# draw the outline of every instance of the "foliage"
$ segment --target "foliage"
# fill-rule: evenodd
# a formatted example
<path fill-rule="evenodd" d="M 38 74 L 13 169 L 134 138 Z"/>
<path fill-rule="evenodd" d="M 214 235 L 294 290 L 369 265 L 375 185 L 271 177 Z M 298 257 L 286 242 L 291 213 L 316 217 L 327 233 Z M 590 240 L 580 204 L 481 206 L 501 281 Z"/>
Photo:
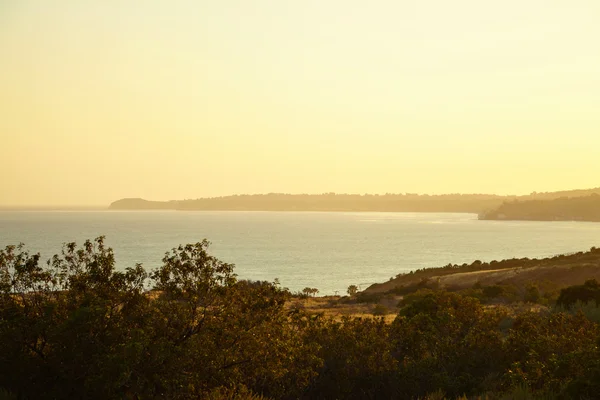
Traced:
<path fill-rule="evenodd" d="M 324 361 L 317 377 L 306 394 L 308 398 L 340 398 L 353 399 L 376 398 L 389 398 L 392 393 L 393 374 L 397 367 L 397 361 L 391 354 L 392 347 L 388 337 L 389 326 L 382 320 L 351 318 L 346 317 L 340 322 L 321 319 L 311 328 L 310 337 L 320 346 L 319 357 Z"/>
<path fill-rule="evenodd" d="M 562 306 L 569 307 L 578 302 L 587 303 L 593 301 L 598 305 L 600 302 L 600 284 L 595 278 L 587 281 L 582 285 L 577 285 L 562 289 L 557 300 L 557 305 Z"/>
<path fill-rule="evenodd" d="M 600 332 L 595 294 L 599 283 L 593 281 L 561 291 L 561 304 L 552 312 L 509 312 L 497 303 L 517 295 L 515 287 L 508 285 L 477 286 L 457 294 L 418 284 L 419 289 L 403 296 L 395 321 L 388 325 L 383 318 L 328 318 L 321 314 L 309 314 L 293 302 L 291 294 L 277 283 L 237 280 L 233 266 L 208 254 L 209 241 L 179 246 L 166 253 L 161 267 L 149 273 L 140 265 L 117 272 L 113 253 L 101 237 L 77 247 L 73 242 L 65 245 L 62 253 L 41 266 L 39 254 L 29 254 L 22 245 L 0 249 L 0 398 L 14 399 L 97 398 L 238 399 L 242 400 L 315 398 L 336 399 L 390 398 L 395 399 L 432 398 L 592 398 L 600 391 Z M 552 288 L 541 282 L 518 294 L 532 301 L 544 302 Z M 347 301 L 391 302 L 387 295 L 360 293 Z M 387 307 L 377 303 L 372 313 L 383 314 Z M 590 297 L 594 299 L 586 304 L 569 301 Z M 482 301 L 496 304 L 484 307 Z"/>
<path fill-rule="evenodd" d="M 115 271 L 113 251 L 105 247 L 102 237 L 78 249 L 74 243 L 67 244 L 61 256 L 55 256 L 44 269 L 38 265 L 39 255 L 31 256 L 20 247 L 10 246 L 0 253 L 0 316 L 0 385 L 23 398 L 89 398 L 92 392 L 96 398 L 121 398 L 124 393 L 133 393 L 143 397 L 196 398 L 217 388 L 241 385 L 267 396 L 282 397 L 300 392 L 309 381 L 318 362 L 309 347 L 301 347 L 302 332 L 288 317 L 284 305 L 290 294 L 273 284 L 238 282 L 231 266 L 207 254 L 208 241 L 179 247 L 166 254 L 161 267 L 149 275 L 139 265 L 124 272 Z M 149 278 L 154 290 L 144 294 L 144 285 Z"/>
<path fill-rule="evenodd" d="M 349 296 L 353 296 L 357 294 L 358 290 L 358 287 L 355 285 L 351 285 L 347 288 L 347 292 Z"/>
<path fill-rule="evenodd" d="M 560 288 L 566 286 L 562 278 L 571 275 L 569 268 L 582 268 L 582 274 L 592 277 L 598 272 L 597 266 L 600 265 L 600 248 L 592 247 L 589 251 L 558 255 L 541 259 L 517 258 L 486 262 L 477 260 L 470 264 L 448 264 L 442 267 L 418 269 L 409 273 L 397 275 L 394 280 L 381 284 L 375 284 L 363 292 L 384 292 L 399 295 L 406 295 L 424 288 L 439 289 L 439 278 L 453 274 L 482 271 L 494 271 L 499 270 L 512 271 L 530 278 L 524 282 L 528 283 L 535 281 L 541 296 L 540 303 L 551 304 L 556 300 Z M 492 286 L 501 286 L 506 290 L 501 295 L 503 301 L 510 302 L 522 300 L 526 289 L 518 278 L 511 280 L 504 279 L 498 282 L 487 282 Z M 481 282 L 477 282 L 472 289 L 482 289 L 486 287 Z M 460 290 L 461 288 L 444 287 L 445 290 Z"/>
<path fill-rule="evenodd" d="M 312 288 L 306 287 L 302 290 L 303 295 L 307 297 L 312 296 L 314 297 L 320 291 L 316 288 Z"/>
<path fill-rule="evenodd" d="M 357 303 L 366 303 L 371 304 L 378 303 L 384 297 L 384 293 L 373 293 L 361 292 L 357 294 L 355 299 Z"/>
<path fill-rule="evenodd" d="M 586 365 L 582 361 L 590 354 L 597 354 L 598 326 L 585 318 L 584 314 L 571 315 L 563 313 L 554 313 L 547 315 L 543 315 L 532 313 L 525 313 L 517 317 L 512 328 L 509 332 L 505 345 L 506 354 L 512 362 L 505 376 L 505 385 L 510 386 L 525 385 L 536 391 L 547 390 L 558 392 L 575 377 L 583 375 L 586 370 Z"/>
<path fill-rule="evenodd" d="M 406 302 L 392 325 L 392 338 L 396 356 L 401 362 L 400 378 L 412 384 L 406 386 L 403 396 L 408 398 L 420 396 L 439 389 L 451 397 L 466 394 L 474 394 L 482 389 L 478 386 L 486 377 L 502 371 L 506 363 L 502 350 L 502 338 L 498 326 L 504 315 L 500 312 L 486 312 L 476 299 L 446 292 L 422 292 L 421 296 Z"/>
<path fill-rule="evenodd" d="M 560 305 L 555 306 L 554 309 L 555 312 L 559 312 L 568 313 L 574 315 L 580 313 L 584 315 L 587 319 L 600 325 L 600 305 L 593 301 L 585 303 L 579 301 L 567 307 Z"/>

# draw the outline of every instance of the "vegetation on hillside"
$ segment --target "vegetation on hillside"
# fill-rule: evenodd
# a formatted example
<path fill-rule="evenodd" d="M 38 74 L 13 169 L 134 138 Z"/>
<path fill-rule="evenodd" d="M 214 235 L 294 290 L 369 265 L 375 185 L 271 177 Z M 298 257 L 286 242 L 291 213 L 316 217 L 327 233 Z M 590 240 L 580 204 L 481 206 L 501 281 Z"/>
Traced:
<path fill-rule="evenodd" d="M 394 293 L 403 295 L 411 293 L 423 288 L 441 288 L 452 291 L 467 289 L 477 285 L 512 285 L 521 290 L 533 281 L 543 282 L 548 285 L 561 288 L 565 286 L 583 282 L 587 279 L 595 278 L 600 279 L 600 248 L 592 247 L 589 251 L 558 255 L 541 259 L 519 258 L 508 259 L 499 261 L 484 262 L 477 260 L 470 264 L 448 264 L 442 267 L 425 268 L 398 275 L 387 282 L 373 285 L 366 289 L 363 293 Z"/>
<path fill-rule="evenodd" d="M 104 399 L 198 399 L 258 399 L 473 398 L 480 396 L 490 399 L 527 398 L 593 398 L 600 390 L 600 329 L 594 320 L 564 304 L 555 310 L 549 307 L 539 312 L 522 311 L 516 314 L 503 306 L 485 307 L 475 295 L 428 289 L 405 296 L 392 323 L 378 318 L 351 318 L 333 319 L 289 306 L 292 295 L 276 283 L 237 280 L 233 266 L 210 256 L 207 241 L 181 246 L 165 254 L 161 268 L 148 272 L 140 264 L 123 271 L 115 271 L 113 251 L 99 238 L 78 247 L 73 243 L 65 245 L 63 252 L 42 265 L 38 254 L 29 254 L 23 246 L 8 246 L 0 252 L 0 398 L 39 399 L 73 398 Z M 590 282 L 561 293 L 576 308 L 600 285 Z M 586 305 L 588 312 L 598 308 L 595 302 Z"/>

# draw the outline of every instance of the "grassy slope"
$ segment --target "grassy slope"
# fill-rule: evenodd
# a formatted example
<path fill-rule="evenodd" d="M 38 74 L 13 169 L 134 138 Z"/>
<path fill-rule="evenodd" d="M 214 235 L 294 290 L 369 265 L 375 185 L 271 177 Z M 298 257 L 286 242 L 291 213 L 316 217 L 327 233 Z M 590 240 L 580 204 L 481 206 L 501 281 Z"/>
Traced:
<path fill-rule="evenodd" d="M 478 282 L 482 285 L 507 284 L 513 284 L 520 287 L 532 282 L 552 282 L 558 287 L 564 287 L 576 284 L 583 284 L 585 280 L 593 278 L 600 279 L 600 249 L 592 248 L 590 251 L 541 259 L 512 259 L 487 263 L 476 261 L 470 265 L 464 264 L 462 266 L 450 264 L 444 267 L 418 270 L 412 273 L 401 275 L 390 281 L 379 284 L 375 284 L 366 289 L 364 293 L 383 293 L 392 291 L 398 287 L 415 288 L 435 284 L 442 288 L 453 290 L 470 288 Z"/>

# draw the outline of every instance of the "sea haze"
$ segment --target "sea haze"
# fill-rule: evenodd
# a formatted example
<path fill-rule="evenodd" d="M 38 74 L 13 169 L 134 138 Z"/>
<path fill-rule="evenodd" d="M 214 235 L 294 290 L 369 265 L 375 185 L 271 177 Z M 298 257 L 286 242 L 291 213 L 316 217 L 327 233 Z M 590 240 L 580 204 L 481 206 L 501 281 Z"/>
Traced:
<path fill-rule="evenodd" d="M 518 257 L 544 257 L 563 253 L 587 250 L 593 246 L 600 247 L 600 223 L 573 222 L 479 221 L 475 214 L 418 213 L 263 212 L 94 211 L 0 211 L 0 246 L 23 242 L 31 252 L 40 252 L 44 261 L 59 252 L 63 243 L 73 241 L 80 243 L 104 234 L 107 244 L 114 249 L 118 269 L 141 263 L 149 270 L 158 267 L 166 251 L 180 244 L 196 242 L 206 238 L 212 242 L 210 252 L 224 261 L 236 264 L 236 272 L 241 279 L 268 280 L 278 278 L 283 286 L 295 291 L 308 287 L 317 287 L 321 294 L 343 293 L 350 284 L 357 284 L 363 289 L 372 284 L 386 281 L 397 274 L 420 268 L 437 267 L 452 263 L 469 263 L 475 260 L 487 261 Z"/>

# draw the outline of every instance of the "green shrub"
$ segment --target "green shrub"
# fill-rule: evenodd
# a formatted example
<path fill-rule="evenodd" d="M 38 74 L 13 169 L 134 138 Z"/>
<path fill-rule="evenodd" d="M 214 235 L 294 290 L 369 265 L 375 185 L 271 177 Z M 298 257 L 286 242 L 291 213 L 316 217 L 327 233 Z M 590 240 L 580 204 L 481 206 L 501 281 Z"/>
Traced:
<path fill-rule="evenodd" d="M 600 305 L 593 301 L 585 303 L 578 301 L 576 303 L 572 304 L 568 307 L 560 305 L 556 305 L 554 308 L 554 312 L 564 312 L 569 314 L 574 315 L 581 313 L 589 320 L 598 324 L 600 324 Z"/>
<path fill-rule="evenodd" d="M 557 300 L 557 305 L 565 306 L 568 307 L 578 302 L 587 303 L 591 301 L 598 303 L 600 303 L 600 283 L 594 279 L 586 281 L 584 285 L 578 285 L 572 286 L 562 289 Z"/>

